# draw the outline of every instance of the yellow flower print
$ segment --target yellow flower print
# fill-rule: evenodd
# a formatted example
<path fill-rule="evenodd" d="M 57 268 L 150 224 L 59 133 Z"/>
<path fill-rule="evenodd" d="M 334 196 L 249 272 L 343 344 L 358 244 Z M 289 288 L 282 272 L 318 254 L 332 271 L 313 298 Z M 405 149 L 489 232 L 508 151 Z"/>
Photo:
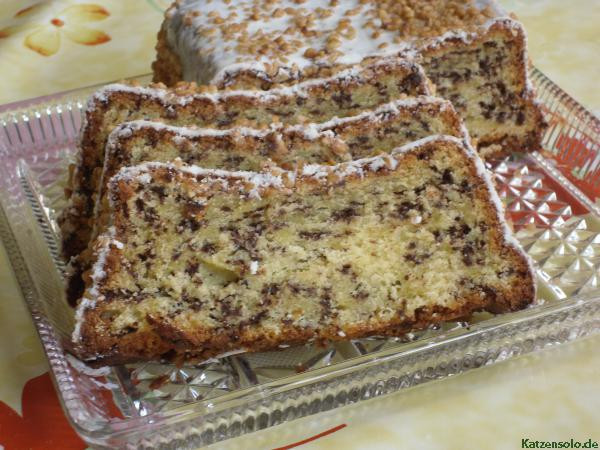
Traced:
<path fill-rule="evenodd" d="M 110 14 L 104 7 L 94 4 L 74 4 L 56 12 L 56 2 L 40 2 L 20 10 L 15 14 L 16 24 L 0 29 L 0 39 L 9 37 L 19 32 L 27 31 L 24 42 L 25 46 L 43 56 L 49 56 L 54 54 L 59 50 L 61 35 L 76 43 L 84 45 L 98 45 L 110 41 L 110 36 L 102 31 L 86 27 L 84 23 L 100 21 L 106 19 Z"/>

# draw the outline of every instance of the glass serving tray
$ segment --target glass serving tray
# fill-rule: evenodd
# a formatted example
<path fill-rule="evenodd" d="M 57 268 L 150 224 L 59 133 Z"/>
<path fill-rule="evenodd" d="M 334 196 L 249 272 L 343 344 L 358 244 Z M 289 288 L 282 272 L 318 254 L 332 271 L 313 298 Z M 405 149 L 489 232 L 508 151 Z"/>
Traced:
<path fill-rule="evenodd" d="M 529 155 L 516 155 L 492 165 L 499 192 L 506 205 L 506 214 L 523 246 L 537 264 L 538 304 L 518 313 L 501 315 L 477 314 L 468 322 L 455 322 L 400 338 L 370 338 L 334 344 L 328 347 L 306 346 L 265 353 L 232 355 L 193 366 L 178 366 L 149 363 L 90 369 L 64 351 L 73 326 L 73 313 L 64 300 L 62 274 L 64 267 L 59 257 L 59 232 L 55 222 L 56 213 L 64 206 L 63 191 L 69 161 L 73 155 L 86 99 L 94 87 L 0 107 L 0 233 L 44 347 L 64 410 L 75 429 L 89 444 L 100 447 L 190 448 L 205 445 L 286 422 L 294 419 L 396 391 L 600 332 L 600 210 L 595 201 L 600 194 L 600 122 L 538 71 L 533 68 L 532 79 L 550 125 L 544 137 L 543 150 Z"/>

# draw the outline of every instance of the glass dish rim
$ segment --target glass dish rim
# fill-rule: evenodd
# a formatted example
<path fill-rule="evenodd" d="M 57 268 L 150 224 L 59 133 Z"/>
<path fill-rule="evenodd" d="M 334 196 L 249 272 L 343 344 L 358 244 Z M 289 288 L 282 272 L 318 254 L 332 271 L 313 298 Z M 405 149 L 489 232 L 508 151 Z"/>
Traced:
<path fill-rule="evenodd" d="M 9 221 L 0 201 L 0 231 L 11 262 L 11 269 L 19 282 L 22 293 L 29 308 L 37 331 L 40 336 L 61 404 L 71 425 L 83 436 L 93 441 L 107 436 L 116 437 L 129 434 L 146 426 L 157 427 L 173 417 L 177 417 L 177 422 L 187 421 L 208 414 L 217 414 L 234 408 L 245 402 L 268 399 L 284 392 L 317 383 L 324 378 L 332 378 L 366 369 L 378 364 L 399 359 L 411 354 L 419 354 L 470 338 L 493 330 L 576 309 L 583 305 L 600 304 L 600 290 L 594 293 L 576 296 L 561 301 L 491 318 L 466 328 L 455 329 L 394 348 L 381 350 L 308 372 L 237 390 L 216 398 L 194 402 L 166 411 L 156 411 L 144 417 L 104 420 L 96 422 L 81 418 L 75 411 L 81 405 L 80 396 L 61 358 L 65 358 L 67 352 L 57 355 L 50 345 L 60 344 L 53 334 L 52 326 L 40 311 L 37 305 L 41 300 L 33 285 L 24 285 L 27 281 L 16 273 L 23 271 L 31 277 L 19 248 L 9 248 L 11 244 L 17 246 L 16 238 L 5 238 L 12 234 Z M 0 105 L 0 123 L 11 114 L 15 115 L 42 105 L 65 104 L 73 96 L 80 97 L 107 83 L 99 83 L 94 85 L 8 104 Z M 590 211 L 600 217 L 600 208 L 550 164 L 544 168 L 560 179 L 561 185 L 582 201 Z M 599 124 L 599 120 L 575 100 L 563 93 L 576 111 Z M 545 158 L 538 154 L 532 154 L 538 163 L 544 164 Z M 534 72 L 548 82 L 552 83 L 543 73 L 534 68 Z M 147 74 L 132 79 L 148 78 Z M 23 265 L 18 271 L 15 265 Z M 23 260 L 20 264 L 18 258 Z"/>

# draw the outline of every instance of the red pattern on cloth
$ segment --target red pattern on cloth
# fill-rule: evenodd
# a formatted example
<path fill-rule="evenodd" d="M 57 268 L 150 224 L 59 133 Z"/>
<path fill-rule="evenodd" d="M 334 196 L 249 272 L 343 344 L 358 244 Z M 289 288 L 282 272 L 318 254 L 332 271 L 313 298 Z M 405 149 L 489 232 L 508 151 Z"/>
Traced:
<path fill-rule="evenodd" d="M 45 373 L 29 380 L 25 385 L 22 395 L 22 416 L 4 403 L 0 401 L 0 443 L 6 450 L 43 449 L 80 450 L 86 448 L 85 444 L 77 435 L 65 417 L 58 399 L 49 373 Z"/>

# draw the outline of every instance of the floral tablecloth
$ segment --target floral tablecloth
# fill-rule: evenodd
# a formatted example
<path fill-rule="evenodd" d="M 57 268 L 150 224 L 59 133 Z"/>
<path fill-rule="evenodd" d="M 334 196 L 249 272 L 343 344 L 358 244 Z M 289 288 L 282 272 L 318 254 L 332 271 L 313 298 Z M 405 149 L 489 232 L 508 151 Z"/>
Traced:
<path fill-rule="evenodd" d="M 485 368 L 451 379 L 300 420 L 221 444 L 226 448 L 268 448 L 298 446 L 315 448 L 522 448 L 522 439 L 600 441 L 600 338 L 592 338 Z M 89 0 L 21 1 L 3 0 L 0 4 L 0 104 L 147 73 L 153 58 L 156 35 L 168 0 Z M 56 397 L 41 348 L 21 297 L 4 250 L 0 244 L 0 449 L 50 448 L 79 449 L 86 447 L 66 421 Z M 531 56 L 539 67 L 573 96 L 598 114 L 600 110 L 600 90 L 596 88 L 600 73 L 600 3 L 596 0 L 549 0 L 527 1 L 505 0 L 503 4 L 518 14 L 529 30 Z"/>

